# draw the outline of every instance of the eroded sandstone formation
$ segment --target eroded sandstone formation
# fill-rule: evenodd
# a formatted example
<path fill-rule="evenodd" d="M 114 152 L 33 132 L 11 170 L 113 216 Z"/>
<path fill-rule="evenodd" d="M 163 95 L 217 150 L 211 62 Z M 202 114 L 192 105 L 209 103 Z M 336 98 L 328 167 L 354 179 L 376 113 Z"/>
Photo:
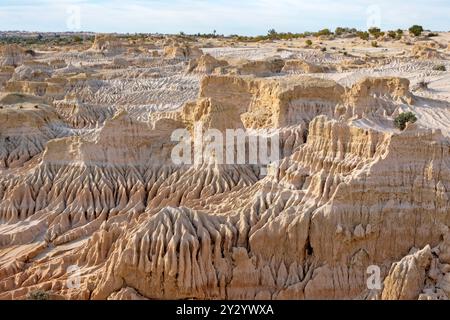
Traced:
<path fill-rule="evenodd" d="M 17 45 L 13 44 L 9 45 L 1 45 L 0 48 L 0 66 L 19 66 L 23 61 L 25 57 L 25 50 L 21 47 Z"/>
<path fill-rule="evenodd" d="M 110 55 L 116 55 L 121 53 L 125 51 L 124 44 L 118 38 L 113 35 L 107 34 L 98 34 L 97 36 L 96 34 L 92 47 L 88 50 L 95 52 L 97 52 Z"/>
<path fill-rule="evenodd" d="M 202 54 L 202 52 L 200 48 L 190 46 L 186 44 L 180 44 L 176 43 L 176 44 L 172 46 L 168 46 L 164 47 L 164 56 L 169 59 L 178 59 L 195 58 L 199 58 Z"/>
<path fill-rule="evenodd" d="M 228 65 L 229 64 L 225 61 L 216 59 L 212 56 L 209 54 L 205 54 L 196 59 L 191 59 L 187 71 L 190 72 L 204 74 L 210 74 L 217 70 L 217 73 L 220 73 L 219 69 Z"/>
<path fill-rule="evenodd" d="M 347 85 L 331 79 L 340 70 L 319 65 L 312 56 L 234 60 L 200 46 L 170 41 L 158 44 L 154 55 L 142 50 L 127 51 L 110 36 L 96 36 L 92 50 L 76 53 L 43 53 L 39 59 L 4 69 L 4 87 L 0 102 L 0 299 L 25 299 L 32 290 L 48 291 L 54 299 L 446 299 L 450 291 L 450 142 L 447 128 L 448 101 L 411 94 L 409 79 L 389 76 L 364 76 Z M 217 154 L 208 154 L 203 162 L 177 163 L 172 158 L 177 143 L 172 134 L 180 129 L 196 135 L 197 124 L 220 133 L 233 129 L 251 135 L 265 134 L 278 137 L 279 158 L 269 163 L 222 163 Z M 408 123 L 403 131 L 394 126 L 394 118 L 406 110 L 418 115 L 417 123 Z M 379 269 L 379 287 L 368 287 L 368 270 L 374 266 Z M 349 58 L 351 63 L 366 68 L 365 61 Z M 196 145 L 189 140 L 186 150 L 195 152 Z M 338 59 L 327 65 L 339 65 Z M 249 148 L 249 139 L 241 143 Z"/>

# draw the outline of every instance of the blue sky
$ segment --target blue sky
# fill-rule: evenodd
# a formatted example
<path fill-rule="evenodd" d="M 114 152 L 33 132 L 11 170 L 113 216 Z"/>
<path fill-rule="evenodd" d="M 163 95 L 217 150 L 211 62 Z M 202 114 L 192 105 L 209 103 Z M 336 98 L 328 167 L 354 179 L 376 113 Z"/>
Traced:
<path fill-rule="evenodd" d="M 365 30 L 368 25 L 379 25 L 382 29 L 407 28 L 413 24 L 421 24 L 427 29 L 438 31 L 450 31 L 450 0 L 381 0 L 377 1 L 357 0 L 188 0 L 121 0 L 7 0 L 0 0 L 0 30 L 55 31 L 62 31 L 131 32 L 147 32 L 176 33 L 183 31 L 187 33 L 208 32 L 215 30 L 222 34 L 245 34 L 249 35 L 266 34 L 268 29 L 273 28 L 280 32 L 293 32 L 314 31 L 326 27 L 333 29 L 338 26 L 347 26 Z"/>

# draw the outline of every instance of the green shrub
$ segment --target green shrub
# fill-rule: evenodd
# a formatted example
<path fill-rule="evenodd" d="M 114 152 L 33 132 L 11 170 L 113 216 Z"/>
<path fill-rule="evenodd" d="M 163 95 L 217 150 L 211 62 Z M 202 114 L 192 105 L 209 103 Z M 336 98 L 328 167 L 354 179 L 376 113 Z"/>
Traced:
<path fill-rule="evenodd" d="M 349 34 L 355 34 L 359 31 L 355 28 L 339 27 L 338 26 L 335 30 L 334 34 L 337 36 L 340 36 L 346 33 Z"/>
<path fill-rule="evenodd" d="M 29 300 L 49 300 L 49 295 L 46 291 L 40 290 L 36 290 L 29 292 L 27 298 Z"/>
<path fill-rule="evenodd" d="M 446 71 L 446 69 L 445 65 L 437 65 L 433 67 L 433 70 L 438 71 Z"/>
<path fill-rule="evenodd" d="M 411 112 L 400 113 L 394 120 L 394 123 L 395 127 L 401 130 L 404 130 L 407 122 L 413 123 L 417 121 L 417 117 Z"/>
<path fill-rule="evenodd" d="M 322 52 L 326 52 L 327 50 L 327 48 L 326 47 L 322 47 L 321 50 Z"/>
<path fill-rule="evenodd" d="M 431 32 L 427 34 L 427 37 L 435 37 L 440 36 L 438 35 L 440 34 Z"/>
<path fill-rule="evenodd" d="M 401 39 L 403 35 L 403 31 L 402 29 L 398 29 L 397 28 L 396 33 L 397 34 L 395 38 L 397 40 L 401 40 Z"/>
<path fill-rule="evenodd" d="M 312 41 L 309 39 L 305 41 L 305 42 L 307 46 L 311 46 L 312 45 Z"/>
<path fill-rule="evenodd" d="M 379 28 L 373 27 L 368 30 L 369 34 L 373 36 L 373 37 L 377 39 L 384 36 L 385 34 L 385 32 L 382 32 Z"/>
<path fill-rule="evenodd" d="M 370 34 L 375 36 L 376 35 L 380 33 L 381 32 L 380 28 L 374 27 L 370 28 L 369 27 L 368 31 Z"/>
<path fill-rule="evenodd" d="M 371 46 L 376 48 L 377 47 L 379 46 L 377 41 L 372 41 L 371 44 Z"/>
<path fill-rule="evenodd" d="M 424 30 L 422 26 L 418 25 L 413 25 L 413 26 L 409 28 L 410 35 L 411 34 L 412 34 L 417 37 L 418 35 L 419 37 Z"/>
<path fill-rule="evenodd" d="M 346 29 L 341 27 L 337 27 L 335 30 L 335 35 L 338 36 L 339 36 L 345 33 L 346 31 Z"/>
<path fill-rule="evenodd" d="M 388 31 L 388 36 L 393 39 L 395 39 L 397 37 L 397 33 L 394 31 Z"/>
<path fill-rule="evenodd" d="M 319 30 L 316 34 L 316 36 L 328 36 L 332 34 L 330 30 L 328 29 L 321 29 L 323 30 Z"/>
<path fill-rule="evenodd" d="M 271 39 L 276 39 L 278 35 L 275 29 L 271 28 L 273 29 L 268 30 L 267 36 Z"/>
<path fill-rule="evenodd" d="M 357 34 L 358 37 L 363 40 L 367 40 L 365 41 L 369 40 L 369 33 L 367 32 L 358 31 Z"/>

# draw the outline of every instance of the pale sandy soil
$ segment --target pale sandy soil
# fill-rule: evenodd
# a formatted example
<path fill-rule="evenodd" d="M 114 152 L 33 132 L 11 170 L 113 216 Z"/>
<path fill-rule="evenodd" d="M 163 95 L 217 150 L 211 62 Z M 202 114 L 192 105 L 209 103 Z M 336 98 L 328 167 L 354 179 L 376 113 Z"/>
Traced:
<path fill-rule="evenodd" d="M 431 41 L 439 43 L 442 47 L 438 50 L 446 59 L 415 59 L 408 57 L 414 45 L 403 43 L 414 40 L 398 41 L 377 41 L 380 47 L 376 48 L 372 47 L 369 42 L 354 38 L 330 40 L 318 40 L 311 38 L 314 44 L 327 48 L 327 52 L 322 52 L 316 49 L 305 48 L 305 39 L 289 41 L 277 41 L 273 43 L 257 44 L 248 44 L 244 47 L 224 48 L 209 48 L 203 50 L 219 58 L 241 58 L 257 60 L 278 56 L 284 59 L 302 59 L 309 62 L 321 65 L 325 65 L 367 57 L 389 59 L 385 62 L 373 67 L 365 67 L 349 71 L 315 74 L 314 76 L 335 80 L 342 85 L 349 87 L 365 77 L 383 77 L 387 76 L 408 78 L 416 96 L 442 101 L 432 101 L 425 99 L 421 99 L 412 107 L 405 107 L 404 110 L 411 109 L 417 114 L 419 124 L 429 128 L 440 129 L 446 134 L 450 134 L 450 51 L 446 49 L 450 42 L 450 33 L 440 33 L 439 37 L 425 38 L 423 42 Z M 381 124 L 362 120 L 355 123 L 365 127 L 371 127 L 380 130 L 390 130 Z M 428 90 L 414 90 L 420 81 L 428 83 Z M 443 72 L 432 70 L 435 65 L 444 65 L 448 71 Z M 345 50 L 350 56 L 342 55 Z"/>
<path fill-rule="evenodd" d="M 231 46 L 225 46 L 220 41 L 200 40 L 198 44 L 202 51 L 215 57 L 233 62 L 243 60 L 262 60 L 275 57 L 283 59 L 300 59 L 314 64 L 327 66 L 364 59 L 377 59 L 381 61 L 373 66 L 335 72 L 318 73 L 313 76 L 334 80 L 347 88 L 367 76 L 381 77 L 386 76 L 403 77 L 409 79 L 413 89 L 421 82 L 428 82 L 428 90 L 414 90 L 414 95 L 431 99 L 436 99 L 447 102 L 434 103 L 427 100 L 419 101 L 413 110 L 418 114 L 419 123 L 429 128 L 440 128 L 447 133 L 449 125 L 450 113 L 448 108 L 450 100 L 450 71 L 434 71 L 433 66 L 444 65 L 450 70 L 450 52 L 447 48 L 450 38 L 450 33 L 440 33 L 438 37 L 424 38 L 422 42 L 433 41 L 443 46 L 438 50 L 447 58 L 443 59 L 414 59 L 409 56 L 416 40 L 407 37 L 400 41 L 378 41 L 379 48 L 371 47 L 371 41 L 364 41 L 357 38 L 336 39 L 330 40 L 310 38 L 313 42 L 312 48 L 306 48 L 305 39 L 297 39 L 290 41 L 278 41 L 259 43 L 235 43 Z M 151 112 L 176 109 L 181 107 L 185 102 L 195 100 L 202 75 L 184 74 L 185 63 L 162 64 L 159 60 L 151 60 L 143 54 L 141 59 L 148 67 L 138 69 L 131 66 L 125 70 L 117 70 L 101 71 L 104 79 L 90 81 L 72 89 L 79 97 L 95 105 L 106 105 L 113 110 L 124 107 L 136 118 L 145 120 Z M 112 59 L 103 55 L 74 51 L 57 53 L 47 51 L 38 61 L 47 62 L 54 59 L 62 59 L 69 63 L 67 67 L 57 71 L 62 75 L 74 72 L 82 72 L 98 66 L 110 64 Z M 289 77 L 290 75 L 280 74 L 273 77 Z M 380 124 L 370 124 L 380 129 Z M 202 47 L 202 43 L 208 43 L 208 47 Z M 156 50 L 161 54 L 163 49 Z M 325 52 L 318 49 L 326 48 Z"/>

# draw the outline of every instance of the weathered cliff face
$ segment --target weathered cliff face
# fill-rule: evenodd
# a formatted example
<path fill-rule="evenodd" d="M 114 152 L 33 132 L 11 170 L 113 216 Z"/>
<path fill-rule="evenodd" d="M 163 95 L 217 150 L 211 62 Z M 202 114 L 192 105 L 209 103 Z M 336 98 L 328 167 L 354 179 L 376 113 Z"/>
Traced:
<path fill-rule="evenodd" d="M 411 56 L 418 59 L 443 59 L 445 55 L 438 51 L 439 47 L 437 43 L 429 42 L 426 42 L 422 43 L 417 43 L 412 47 L 411 52 Z"/>
<path fill-rule="evenodd" d="M 449 230 L 447 226 L 442 226 L 442 236 L 438 245 L 433 248 L 428 245 L 424 247 L 420 250 L 414 247 L 410 251 L 407 255 L 397 262 L 393 263 L 385 280 L 381 298 L 384 299 L 400 299 L 404 300 L 409 299 L 432 300 L 447 300 L 450 292 L 450 263 L 449 256 L 450 252 L 449 241 Z"/>
<path fill-rule="evenodd" d="M 113 116 L 115 112 L 115 107 L 106 107 L 96 104 L 85 103 L 75 95 L 68 94 L 64 99 L 53 102 L 60 116 L 64 118 L 67 123 L 76 128 L 94 127 L 100 123 L 102 123 Z"/>
<path fill-rule="evenodd" d="M 427 243 L 438 246 L 442 234 L 441 229 L 448 221 L 448 213 L 435 203 L 437 189 L 441 199 L 447 199 L 446 186 L 436 181 L 431 185 L 434 173 L 444 174 L 443 167 L 428 170 L 428 176 L 424 178 L 424 168 L 430 168 L 429 162 L 444 164 L 439 157 L 443 146 L 432 144 L 440 138 L 413 128 L 399 135 L 386 134 L 353 127 L 325 117 L 318 117 L 310 125 L 308 141 L 266 178 L 257 183 L 242 187 L 209 197 L 202 191 L 202 201 L 184 202 L 188 207 L 173 208 L 148 206 L 144 214 L 135 216 L 130 220 L 123 214 L 121 219 L 108 219 L 81 250 L 90 252 L 80 254 L 76 264 L 88 268 L 93 263 L 104 263 L 104 272 L 91 294 L 86 287 L 80 295 L 100 299 L 106 298 L 123 287 L 134 287 L 141 295 L 151 298 L 348 298 L 360 295 L 365 289 L 367 266 L 379 264 L 386 275 L 391 263 L 409 252 L 411 247 L 420 247 Z M 418 147 L 408 149 L 407 139 L 419 140 L 427 152 L 417 152 Z M 384 173 L 393 161 L 398 165 L 398 177 Z M 417 189 L 413 195 L 402 189 L 405 181 L 411 181 Z M 235 204 L 230 208 L 225 208 L 220 204 L 231 195 Z M 427 204 L 428 212 L 418 208 L 427 198 L 435 205 Z M 416 165 L 400 159 L 416 155 Z M 207 211 L 187 208 L 207 206 Z M 112 252 L 101 257 L 98 252 Z M 181 177 L 194 173 L 188 170 Z"/>
<path fill-rule="evenodd" d="M 25 64 L 23 64 L 15 69 L 14 73 L 12 76 L 12 80 L 17 81 L 27 80 L 32 81 L 44 81 L 51 76 L 51 67 L 47 64 L 32 62 L 34 61 L 30 61 Z"/>
<path fill-rule="evenodd" d="M 222 65 L 221 60 L 173 43 L 167 43 L 164 57 L 146 57 L 144 62 L 122 65 L 107 55 L 88 66 L 60 64 L 54 68 L 18 67 L 6 87 L 23 94 L 12 93 L 0 99 L 0 299 L 22 299 L 36 289 L 50 291 L 57 298 L 88 299 L 302 299 L 335 298 L 427 299 L 447 297 L 449 291 L 450 255 L 449 224 L 450 142 L 447 136 L 421 119 L 401 131 L 392 126 L 393 118 L 403 109 L 421 110 L 416 98 L 410 93 L 408 80 L 397 78 L 366 78 L 347 88 L 333 81 L 315 77 L 284 75 L 298 63 L 273 63 L 282 76 L 265 78 L 236 75 L 206 75 L 200 80 L 198 73 L 210 73 Z M 176 129 L 185 129 L 192 135 L 196 122 L 222 133 L 229 129 L 239 129 L 245 133 L 278 135 L 280 157 L 269 164 L 223 164 L 213 155 L 201 163 L 175 163 L 172 152 L 179 142 L 172 138 Z M 380 285 L 377 290 L 367 287 L 368 267 L 380 269 Z M 32 87 L 36 80 L 48 86 L 40 98 L 23 95 Z M 257 62 L 246 65 L 250 73 L 268 69 L 266 65 Z M 50 83 L 59 84 L 61 96 L 47 94 Z M 184 58 L 191 58 L 191 72 L 187 74 Z M 74 266 L 78 285 L 70 285 Z M 188 142 L 186 152 L 195 152 L 195 144 Z M 103 48 L 100 39 L 96 39 L 96 47 Z"/>
<path fill-rule="evenodd" d="M 421 291 L 425 281 L 426 271 L 430 266 L 433 257 L 431 252 L 431 248 L 428 244 L 425 248 L 414 253 L 408 255 L 401 259 L 400 261 L 393 264 L 389 273 L 385 280 L 385 285 L 382 296 L 383 299 L 400 300 L 398 299 L 408 300 L 417 299 Z"/>
<path fill-rule="evenodd" d="M 0 87 L 3 88 L 4 84 L 11 78 L 14 72 L 15 68 L 12 66 L 2 66 L 4 67 L 0 67 Z"/>
<path fill-rule="evenodd" d="M 199 48 L 190 46 L 186 44 L 180 44 L 176 43 L 175 45 L 169 46 L 164 47 L 164 57 L 170 59 L 194 59 L 199 58 L 202 56 L 203 52 Z"/>
<path fill-rule="evenodd" d="M 448 162 L 444 155 L 448 153 L 448 142 L 438 133 L 410 128 L 402 134 L 382 134 L 361 129 L 351 129 L 341 124 L 320 123 L 318 118 L 311 125 L 307 145 L 292 156 L 306 162 L 313 161 L 317 174 L 309 176 L 311 169 L 305 170 L 303 166 L 296 163 L 291 175 L 286 175 L 287 181 L 295 186 L 308 187 L 305 191 L 305 197 L 308 204 L 313 205 L 310 224 L 309 244 L 316 258 L 325 264 L 315 272 L 315 276 L 305 289 L 305 297 L 316 298 L 324 297 L 335 298 L 346 298 L 357 295 L 365 286 L 365 273 L 368 266 L 379 265 L 383 273 L 390 262 L 403 256 L 413 247 L 422 247 L 428 244 L 435 246 L 442 235 L 441 228 L 447 224 L 449 219 L 447 207 L 448 203 Z M 335 139 L 316 138 L 316 131 L 311 126 L 319 125 Z M 307 156 L 309 143 L 322 146 L 317 153 Z M 338 278 L 341 271 L 350 277 Z M 331 144 L 331 148 L 323 148 L 327 141 Z"/>
<path fill-rule="evenodd" d="M 302 60 L 297 60 L 291 59 L 293 60 L 289 60 L 285 61 L 284 65 L 281 71 L 288 73 L 322 73 L 327 71 L 328 70 L 324 67 L 310 63 L 306 61 Z"/>
<path fill-rule="evenodd" d="M 334 108 L 341 101 L 344 88 L 332 81 L 315 78 L 304 78 L 300 77 L 283 80 L 252 78 L 245 78 L 233 76 L 209 76 L 202 79 L 199 96 L 210 98 L 239 112 L 246 127 L 258 128 L 281 127 L 293 125 L 307 125 L 311 119 L 320 114 L 334 114 Z"/>
<path fill-rule="evenodd" d="M 21 166 L 22 164 L 43 151 L 45 144 L 50 140 L 68 134 L 64 129 L 64 125 L 53 108 L 41 103 L 28 103 L 23 104 L 1 105 L 0 110 L 0 169 L 13 168 Z M 7 102 L 7 99 L 2 100 Z"/>
<path fill-rule="evenodd" d="M 409 80 L 401 78 L 366 78 L 351 87 L 346 93 L 344 97 L 344 104 L 339 111 L 349 117 L 366 118 L 372 118 L 377 115 L 381 118 L 393 115 L 399 104 L 413 104 L 413 98 L 409 90 Z M 344 108 L 345 112 L 341 111 Z"/>
<path fill-rule="evenodd" d="M 241 75 L 251 75 L 263 77 L 273 75 L 280 72 L 284 65 L 284 60 L 277 58 L 272 58 L 264 60 L 246 61 L 242 61 L 238 62 L 232 72 L 233 73 Z"/>
<path fill-rule="evenodd" d="M 7 44 L 9 45 L 4 45 L 0 46 L 0 66 L 14 66 L 14 67 L 18 66 L 24 61 L 25 57 L 25 50 L 19 46 L 14 44 L 11 45 Z"/>
<path fill-rule="evenodd" d="M 223 60 L 219 60 L 208 54 L 205 54 L 196 59 L 190 59 L 187 71 L 188 72 L 204 74 L 210 74 L 219 69 L 227 66 L 228 64 L 227 62 Z"/>

